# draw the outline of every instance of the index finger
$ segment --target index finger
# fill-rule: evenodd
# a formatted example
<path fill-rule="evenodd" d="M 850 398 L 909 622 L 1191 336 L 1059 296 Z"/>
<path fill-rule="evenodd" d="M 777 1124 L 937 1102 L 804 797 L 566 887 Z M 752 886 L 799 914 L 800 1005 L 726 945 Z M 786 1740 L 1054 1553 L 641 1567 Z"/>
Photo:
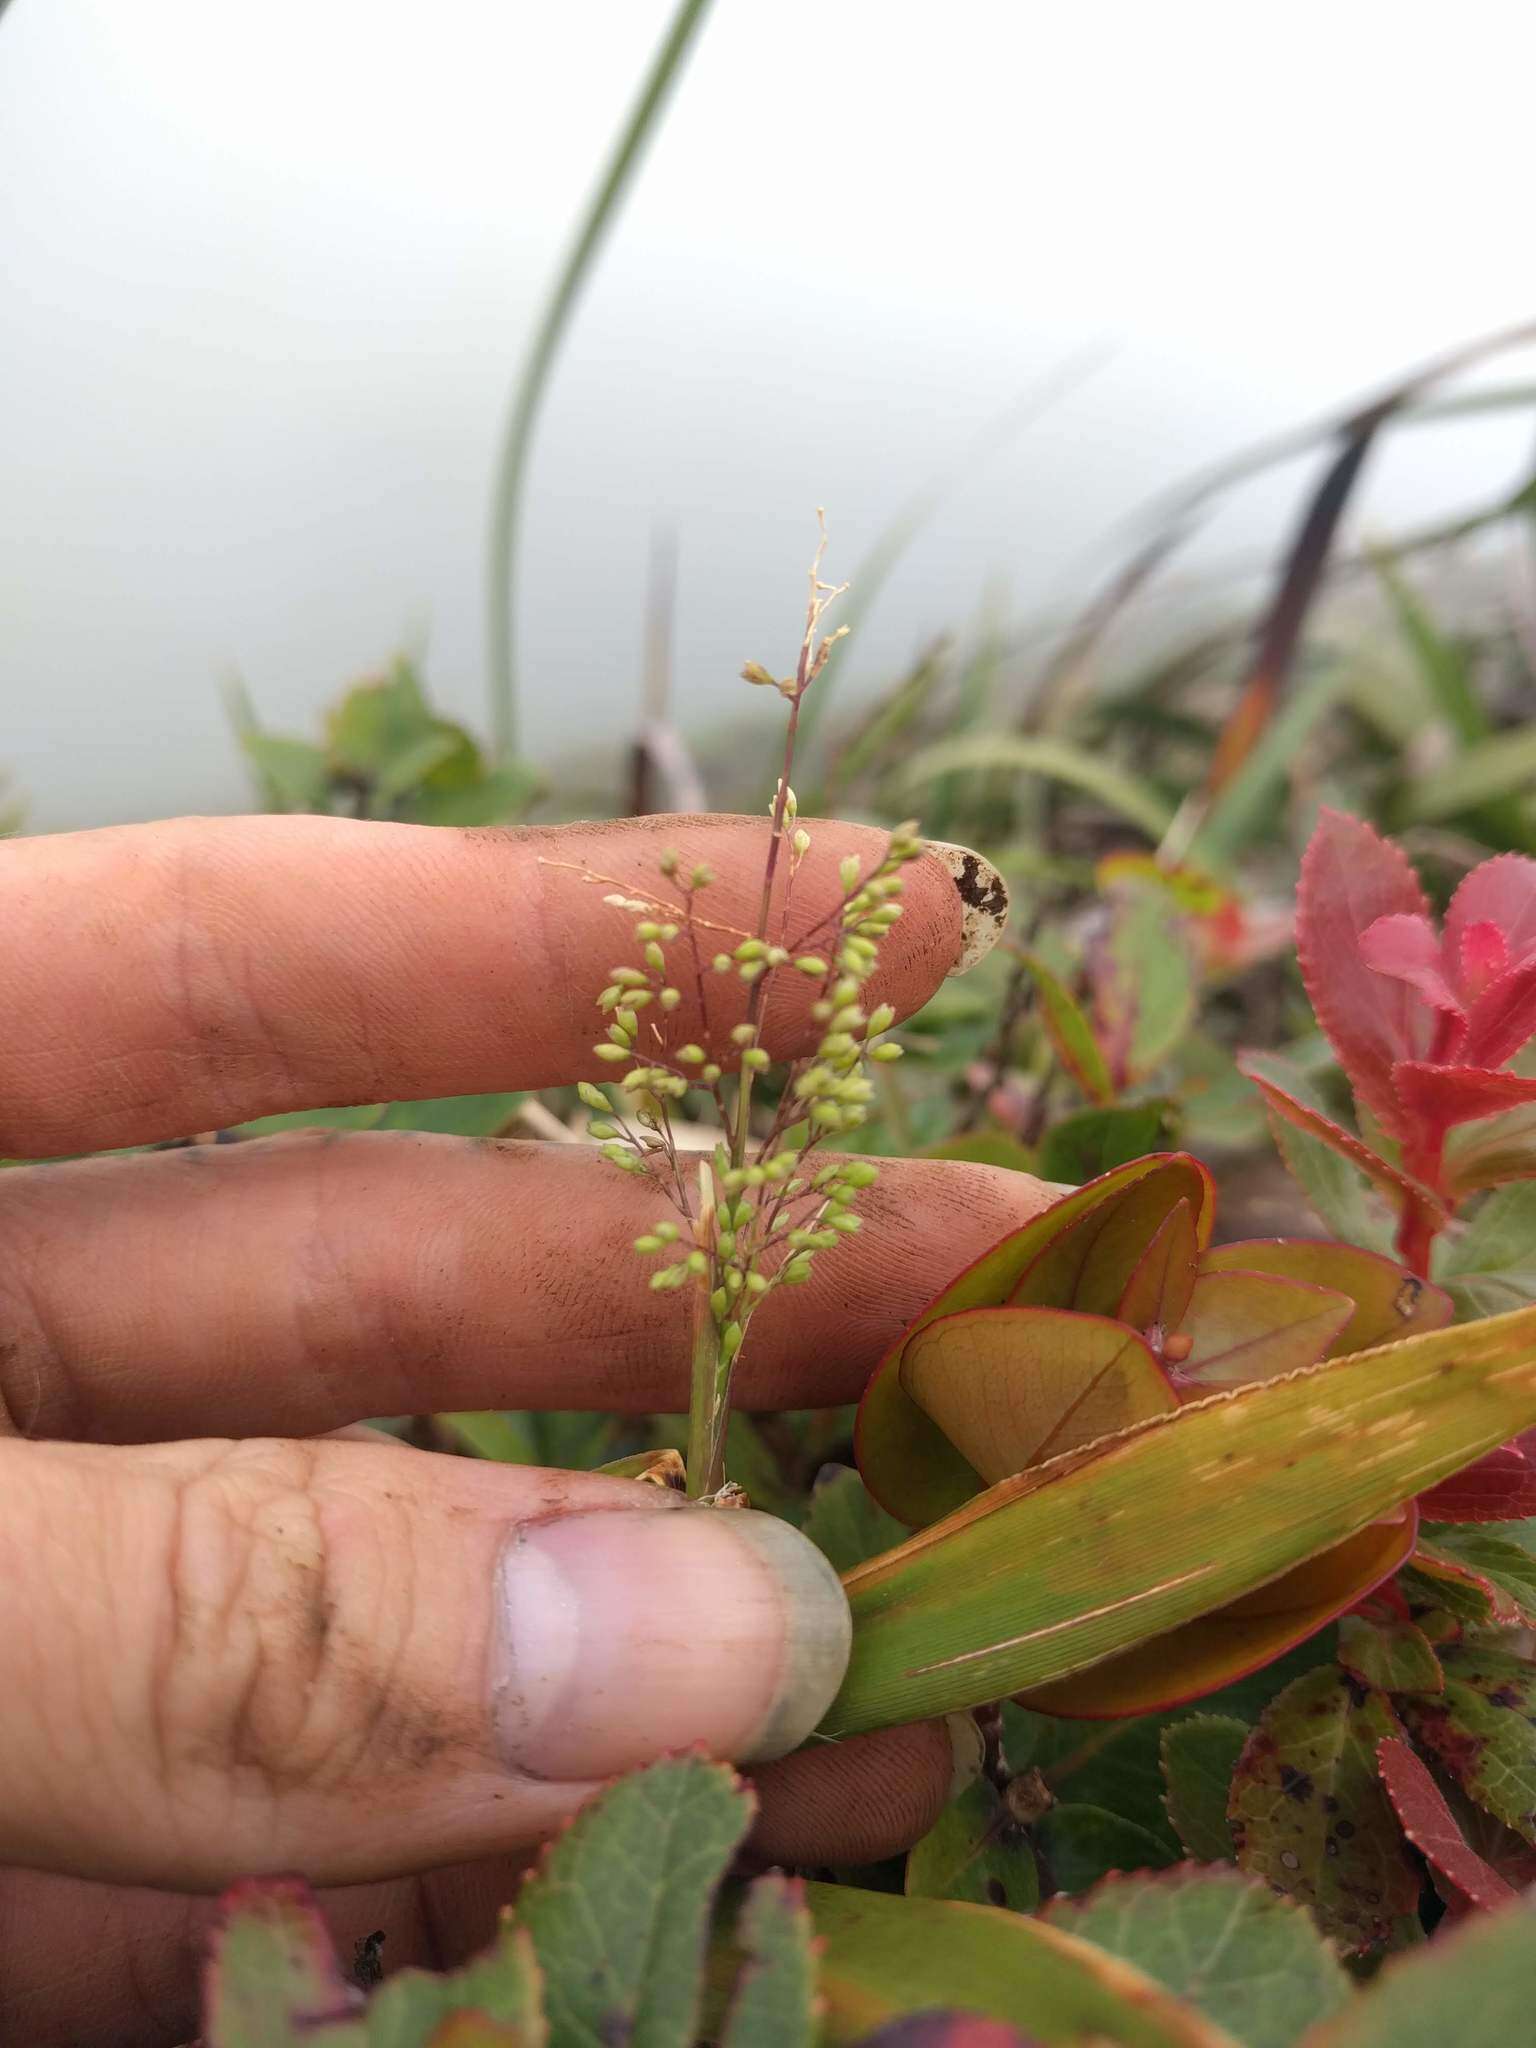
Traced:
<path fill-rule="evenodd" d="M 0 849 L 0 927 L 6 935 L 0 1068 L 0 1152 L 31 1158 L 135 1144 L 292 1110 L 559 1084 L 604 1072 L 590 1052 L 601 1023 L 593 1003 L 612 966 L 635 955 L 634 911 L 606 899 L 664 887 L 656 865 L 664 848 L 713 870 L 706 915 L 725 930 L 754 931 L 769 833 L 766 818 L 673 816 L 535 830 L 449 829 L 309 817 L 193 819 L 10 842 Z M 909 1015 L 964 958 L 986 948 L 1006 909 L 1001 884 L 970 857 L 931 850 L 907 869 L 905 915 L 884 943 L 869 998 Z M 790 939 L 823 921 L 843 897 L 838 862 L 853 853 L 867 872 L 883 857 L 887 835 L 875 828 L 807 821 L 812 845 L 796 877 Z M 735 976 L 709 977 L 702 1018 L 692 977 L 680 976 L 682 1020 L 717 1041 L 744 1013 L 746 992 Z M 810 1044 L 809 984 L 780 975 L 762 1034 L 771 1051 L 796 1053 Z"/>

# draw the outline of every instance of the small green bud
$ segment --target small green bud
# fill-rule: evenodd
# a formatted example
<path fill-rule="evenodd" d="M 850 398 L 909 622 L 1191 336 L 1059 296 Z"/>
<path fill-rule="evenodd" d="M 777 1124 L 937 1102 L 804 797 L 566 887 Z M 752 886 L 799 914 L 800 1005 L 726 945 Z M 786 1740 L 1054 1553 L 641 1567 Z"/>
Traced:
<path fill-rule="evenodd" d="M 812 1258 L 810 1252 L 802 1252 L 785 1263 L 780 1276 L 785 1283 L 793 1285 L 806 1283 L 812 1276 Z"/>
<path fill-rule="evenodd" d="M 696 1044 L 690 1043 L 678 1049 L 675 1057 L 680 1064 L 689 1065 L 700 1065 L 704 1062 L 705 1056 L 703 1049 Z"/>
<path fill-rule="evenodd" d="M 863 1227 L 862 1220 L 858 1215 L 842 1211 L 828 1217 L 828 1222 L 833 1231 L 845 1234 L 857 1233 Z"/>
<path fill-rule="evenodd" d="M 758 980 L 767 970 L 767 963 L 763 961 L 751 961 L 740 965 L 737 969 L 737 974 L 742 981 L 749 984 Z"/>
<path fill-rule="evenodd" d="M 744 1332 L 740 1322 L 732 1322 L 725 1325 L 721 1333 L 720 1348 L 722 1362 L 729 1364 L 735 1357 L 741 1348 Z"/>
<path fill-rule="evenodd" d="M 778 687 L 778 680 L 761 663 L 746 662 L 740 672 L 742 679 L 755 686 Z"/>
<path fill-rule="evenodd" d="M 710 1307 L 717 1321 L 721 1320 L 727 1312 L 730 1297 L 726 1289 L 722 1286 L 714 1290 L 710 1296 Z"/>
<path fill-rule="evenodd" d="M 604 1119 L 593 1119 L 588 1126 L 588 1135 L 595 1140 L 612 1140 L 620 1137 L 619 1127 Z"/>
<path fill-rule="evenodd" d="M 637 941 L 644 943 L 658 940 L 662 928 L 656 921 L 642 921 L 635 926 L 634 930 Z"/>
<path fill-rule="evenodd" d="M 735 1233 L 727 1228 L 719 1232 L 717 1247 L 720 1257 L 728 1262 L 735 1256 L 737 1246 L 737 1238 Z"/>
<path fill-rule="evenodd" d="M 676 850 L 668 849 L 661 853 L 658 864 L 661 873 L 669 879 L 675 875 L 680 862 L 680 856 Z"/>
<path fill-rule="evenodd" d="M 730 1218 L 733 1226 L 738 1232 L 747 1227 L 751 1220 L 753 1212 L 751 1203 L 743 1199 L 736 1203 L 730 1212 Z"/>
<path fill-rule="evenodd" d="M 809 850 L 811 843 L 811 835 L 803 828 L 798 828 L 793 835 L 792 845 L 794 854 L 797 859 L 802 859 Z"/>
<path fill-rule="evenodd" d="M 664 1219 L 653 1226 L 652 1233 L 666 1243 L 671 1243 L 676 1241 L 679 1235 L 679 1226 L 670 1219 Z"/>
<path fill-rule="evenodd" d="M 819 1101 L 812 1107 L 811 1116 L 812 1122 L 825 1129 L 834 1130 L 843 1128 L 844 1120 L 843 1111 L 831 1102 Z"/>
<path fill-rule="evenodd" d="M 869 1163 L 861 1161 L 842 1162 L 835 1170 L 837 1177 L 850 1188 L 861 1189 L 872 1185 L 878 1178 L 878 1169 Z"/>
<path fill-rule="evenodd" d="M 630 1052 L 626 1044 L 607 1043 L 594 1046 L 593 1051 L 598 1058 L 611 1062 L 626 1061 L 631 1057 Z"/>
<path fill-rule="evenodd" d="M 726 973 L 731 971 L 733 963 L 729 954 L 721 951 L 713 957 L 712 964 L 713 970 L 718 973 Z"/>
<path fill-rule="evenodd" d="M 741 1056 L 741 1066 L 753 1071 L 764 1071 L 771 1066 L 771 1057 L 762 1047 L 746 1047 Z"/>
<path fill-rule="evenodd" d="M 597 1001 L 597 1007 L 604 1012 L 610 1011 L 623 1000 L 625 992 L 616 985 L 611 985 L 603 990 Z"/>
<path fill-rule="evenodd" d="M 612 1106 L 605 1093 L 593 1084 L 582 1080 L 577 1085 L 578 1096 L 582 1103 L 591 1110 L 601 1113 L 609 1112 Z"/>
<path fill-rule="evenodd" d="M 640 970 L 629 967 L 619 967 L 610 971 L 610 981 L 626 989 L 641 987 L 646 984 L 647 978 Z"/>
<path fill-rule="evenodd" d="M 726 1289 L 732 1300 L 741 1293 L 743 1282 L 743 1276 L 738 1268 L 732 1267 L 725 1276 Z"/>
<path fill-rule="evenodd" d="M 633 1242 L 634 1251 L 643 1255 L 654 1255 L 665 1249 L 664 1242 L 658 1235 L 648 1233 L 637 1237 Z"/>
<path fill-rule="evenodd" d="M 900 1060 L 904 1055 L 904 1048 L 898 1043 L 886 1041 L 870 1049 L 869 1059 L 885 1064 Z"/>
<path fill-rule="evenodd" d="M 708 1261 L 705 1253 L 700 1249 L 695 1248 L 687 1254 L 686 1267 L 689 1274 L 695 1277 L 700 1277 L 707 1271 Z"/>
<path fill-rule="evenodd" d="M 701 1078 L 706 1085 L 713 1085 L 721 1079 L 722 1069 L 718 1064 L 712 1062 L 705 1065 L 702 1071 Z"/>
<path fill-rule="evenodd" d="M 895 1021 L 895 1010 L 890 1004 L 880 1004 L 871 1014 L 868 1021 L 868 1028 L 870 1036 L 876 1036 L 890 1029 Z"/>
<path fill-rule="evenodd" d="M 622 1033 L 626 1039 L 632 1041 L 638 1030 L 638 1020 L 633 1006 L 619 1009 L 615 1014 L 614 1024 L 610 1029 L 610 1038 L 614 1038 L 617 1033 Z"/>
<path fill-rule="evenodd" d="M 645 946 L 644 957 L 651 968 L 658 973 L 665 970 L 665 956 L 660 945 L 652 941 Z"/>
<path fill-rule="evenodd" d="M 755 938 L 750 938 L 740 943 L 735 950 L 734 958 L 739 962 L 753 961 L 763 959 L 769 950 L 764 942 Z"/>
<path fill-rule="evenodd" d="M 745 1177 L 746 1185 L 750 1188 L 759 1188 L 765 1185 L 767 1176 L 764 1169 L 758 1165 L 752 1165 L 745 1169 Z"/>
<path fill-rule="evenodd" d="M 768 1290 L 769 1282 L 765 1276 L 753 1270 L 746 1275 L 746 1285 L 749 1292 L 760 1295 Z"/>
<path fill-rule="evenodd" d="M 744 1022 L 732 1028 L 731 1035 L 732 1042 L 738 1046 L 749 1046 L 755 1043 L 757 1036 L 757 1026 Z"/>
<path fill-rule="evenodd" d="M 858 886 L 861 870 L 861 864 L 857 855 L 850 854 L 843 857 L 839 865 L 839 880 L 845 892 L 852 892 Z"/>
<path fill-rule="evenodd" d="M 649 1284 L 653 1291 L 670 1291 L 683 1285 L 689 1276 L 684 1266 L 673 1266 L 660 1269 L 652 1273 Z"/>
<path fill-rule="evenodd" d="M 808 975 L 818 977 L 824 976 L 828 970 L 826 961 L 817 955 L 804 955 L 797 958 L 794 963 L 797 970 Z"/>
<path fill-rule="evenodd" d="M 670 1012 L 676 1009 L 681 1001 L 681 992 L 676 988 L 670 985 L 664 987 L 660 990 L 658 1000 L 663 1011 Z"/>
<path fill-rule="evenodd" d="M 708 887 L 715 879 L 714 871 L 706 864 L 700 863 L 692 869 L 689 878 L 689 886 L 694 889 Z"/>
<path fill-rule="evenodd" d="M 679 926 L 672 922 L 662 923 L 660 930 L 662 940 L 667 943 L 674 941 L 679 935 Z"/>

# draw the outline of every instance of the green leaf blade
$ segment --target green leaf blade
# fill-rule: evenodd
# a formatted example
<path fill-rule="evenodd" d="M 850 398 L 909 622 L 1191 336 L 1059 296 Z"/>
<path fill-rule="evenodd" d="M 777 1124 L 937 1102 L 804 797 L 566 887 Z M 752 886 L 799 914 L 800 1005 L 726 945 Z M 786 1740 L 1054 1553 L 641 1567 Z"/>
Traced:
<path fill-rule="evenodd" d="M 710 1911 L 718 1886 L 750 1822 L 754 1801 L 728 1768 L 693 1758 L 668 1759 L 618 1781 L 575 1818 L 520 1894 L 516 1921 L 531 1934 L 545 1982 L 545 2000 L 554 2042 L 624 2041 L 631 2048 L 693 2048 L 700 2013 L 703 1963 Z"/>

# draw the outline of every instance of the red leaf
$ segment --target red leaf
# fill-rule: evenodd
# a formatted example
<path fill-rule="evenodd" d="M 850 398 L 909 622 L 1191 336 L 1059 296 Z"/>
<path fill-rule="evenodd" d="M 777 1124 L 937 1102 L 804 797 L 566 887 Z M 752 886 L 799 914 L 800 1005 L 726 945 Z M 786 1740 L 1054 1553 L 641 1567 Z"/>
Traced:
<path fill-rule="evenodd" d="M 1428 1520 L 1440 1522 L 1496 1522 L 1536 1517 L 1536 1468 L 1517 1443 L 1496 1449 L 1419 1497 L 1420 1508 Z"/>
<path fill-rule="evenodd" d="M 1527 961 L 1495 980 L 1478 998 L 1468 1014 L 1466 1036 L 1457 1048 L 1455 1057 L 1475 1066 L 1498 1067 L 1515 1055 L 1536 1032 L 1536 961 Z"/>
<path fill-rule="evenodd" d="M 1443 1066 L 1405 1060 L 1394 1067 L 1393 1074 L 1403 1111 L 1416 1125 L 1442 1132 L 1452 1126 L 1490 1116 L 1536 1099 L 1536 1079 L 1470 1066 Z"/>
<path fill-rule="evenodd" d="M 1362 937 L 1379 919 L 1400 915 L 1425 917 L 1429 907 L 1407 857 L 1363 822 L 1325 807 L 1303 858 L 1298 893 L 1297 944 L 1304 981 L 1319 1023 L 1359 1096 L 1392 1135 L 1402 1135 L 1402 1113 L 1392 1085 L 1393 1065 L 1422 1057 L 1430 1044 L 1433 1014 L 1416 992 L 1369 967 L 1361 952 Z"/>
<path fill-rule="evenodd" d="M 1428 917 L 1400 913 L 1380 918 L 1365 931 L 1360 942 L 1361 957 L 1374 972 L 1391 977 L 1416 990 L 1434 1008 L 1461 1018 L 1464 1007 L 1445 975 L 1439 939 Z"/>
<path fill-rule="evenodd" d="M 1464 973 L 1468 959 L 1467 939 L 1475 925 L 1492 924 L 1503 934 L 1509 964 L 1518 964 L 1536 950 L 1536 860 L 1512 852 L 1488 860 L 1471 871 L 1457 888 L 1448 907 L 1444 923 L 1447 958 L 1460 964 Z"/>
<path fill-rule="evenodd" d="M 1514 1901 L 1519 1894 L 1468 1845 L 1429 1770 L 1406 1741 L 1390 1736 L 1377 1743 L 1377 1760 L 1383 1784 L 1408 1840 L 1416 1847 L 1437 1875 L 1446 1879 L 1456 1893 L 1474 1908 L 1489 1909 Z"/>
<path fill-rule="evenodd" d="M 1461 935 L 1458 957 L 1450 962 L 1456 986 L 1462 991 L 1464 1000 L 1474 1002 L 1484 991 L 1508 972 L 1511 964 L 1507 939 L 1497 924 L 1483 921 L 1469 924 Z"/>
<path fill-rule="evenodd" d="M 1352 1162 L 1401 1208 L 1411 1202 L 1420 1205 L 1438 1223 L 1444 1221 L 1444 1205 L 1432 1190 L 1401 1171 L 1336 1122 L 1298 1099 L 1277 1079 L 1271 1077 L 1273 1063 L 1265 1056 L 1247 1051 L 1238 1057 L 1238 1069 L 1259 1088 L 1268 1108 L 1281 1119 L 1318 1138 Z"/>

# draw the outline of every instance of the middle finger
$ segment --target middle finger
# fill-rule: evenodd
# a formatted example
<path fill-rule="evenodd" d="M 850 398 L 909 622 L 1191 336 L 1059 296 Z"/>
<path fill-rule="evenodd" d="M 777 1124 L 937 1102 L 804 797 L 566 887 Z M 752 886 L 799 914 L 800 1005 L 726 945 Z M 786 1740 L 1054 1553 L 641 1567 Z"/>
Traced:
<path fill-rule="evenodd" d="M 688 1405 L 688 1291 L 655 1294 L 631 1241 L 663 1212 L 664 1200 L 586 1147 L 499 1143 L 405 1133 L 316 1133 L 233 1146 L 12 1169 L 0 1175 L 0 1263 L 11 1343 L 0 1351 L 0 1416 L 26 1434 L 108 1442 L 152 1441 L 188 1435 L 317 1434 L 372 1415 L 487 1407 L 604 1409 L 627 1414 L 680 1411 Z M 1055 1191 L 1023 1174 L 957 1162 L 890 1160 L 860 1204 L 866 1227 L 815 1265 L 810 1283 L 774 1296 L 755 1322 L 738 1381 L 743 1405 L 758 1408 L 837 1404 L 857 1397 L 875 1363 L 924 1303 L 991 1244 L 1044 1207 Z"/>

